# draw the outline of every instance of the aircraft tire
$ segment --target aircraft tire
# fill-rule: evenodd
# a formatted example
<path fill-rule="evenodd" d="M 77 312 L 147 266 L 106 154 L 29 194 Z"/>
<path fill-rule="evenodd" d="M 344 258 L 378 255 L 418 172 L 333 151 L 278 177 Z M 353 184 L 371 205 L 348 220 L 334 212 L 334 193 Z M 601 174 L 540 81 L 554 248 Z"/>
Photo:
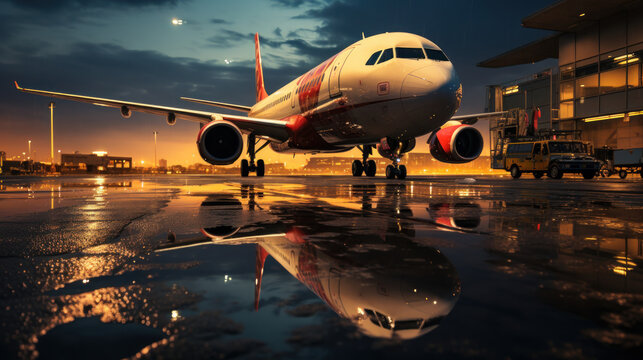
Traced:
<path fill-rule="evenodd" d="M 356 177 L 360 177 L 364 171 L 364 168 L 361 161 L 357 160 L 354 160 L 352 164 L 352 175 Z"/>
<path fill-rule="evenodd" d="M 249 164 L 248 160 L 244 159 L 241 162 L 240 171 L 241 169 L 241 176 L 243 177 L 247 177 L 249 174 Z"/>
<path fill-rule="evenodd" d="M 405 166 L 406 165 L 400 165 L 397 174 L 397 178 L 401 180 L 405 179 L 407 174 L 407 170 Z"/>
<path fill-rule="evenodd" d="M 257 161 L 256 172 L 256 176 L 259 177 L 263 177 L 265 173 L 265 164 L 263 160 L 261 159 Z"/>
<path fill-rule="evenodd" d="M 586 171 L 582 173 L 583 178 L 588 180 L 594 178 L 595 174 L 595 172 L 593 171 Z"/>
<path fill-rule="evenodd" d="M 396 174 L 396 170 L 394 166 L 392 165 L 388 165 L 386 168 L 386 178 L 389 179 L 394 179 Z"/>

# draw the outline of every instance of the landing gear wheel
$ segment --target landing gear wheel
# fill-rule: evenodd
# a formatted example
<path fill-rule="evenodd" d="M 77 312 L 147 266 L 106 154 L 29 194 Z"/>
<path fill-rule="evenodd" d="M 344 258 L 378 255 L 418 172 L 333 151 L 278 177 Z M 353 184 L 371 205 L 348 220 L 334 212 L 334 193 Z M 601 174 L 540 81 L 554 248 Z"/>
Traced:
<path fill-rule="evenodd" d="M 394 179 L 396 175 L 396 171 L 397 172 L 394 166 L 392 165 L 388 165 L 386 168 L 386 178 L 389 179 Z"/>
<path fill-rule="evenodd" d="M 544 173 L 543 171 L 537 171 L 533 172 L 533 174 L 534 178 L 539 179 L 543 177 Z"/>
<path fill-rule="evenodd" d="M 407 170 L 405 166 L 406 165 L 400 165 L 398 169 L 397 176 L 397 178 L 401 180 L 405 179 L 407 174 Z"/>
<path fill-rule="evenodd" d="M 549 169 L 549 176 L 554 179 L 561 179 L 563 176 L 563 174 L 560 169 L 558 165 L 551 165 Z"/>
<path fill-rule="evenodd" d="M 257 161 L 256 170 L 256 176 L 259 177 L 263 177 L 265 173 L 265 164 L 263 160 L 261 159 Z"/>
<path fill-rule="evenodd" d="M 591 171 L 585 171 L 587 172 L 583 172 L 582 175 L 584 179 L 589 179 L 587 180 L 594 178 L 595 174 L 595 172 Z"/>
<path fill-rule="evenodd" d="M 517 179 L 521 177 L 522 173 L 518 167 L 519 166 L 513 165 L 510 170 L 510 175 L 511 173 L 512 178 Z"/>
<path fill-rule="evenodd" d="M 374 160 L 368 160 L 364 169 L 366 176 L 371 177 L 375 176 L 376 172 L 376 164 Z"/>
<path fill-rule="evenodd" d="M 356 177 L 357 177 L 361 176 L 364 170 L 364 168 L 361 161 L 357 160 L 354 160 L 352 164 L 352 175 Z"/>
<path fill-rule="evenodd" d="M 248 160 L 244 159 L 241 162 L 241 168 L 240 166 L 241 172 L 241 176 L 243 177 L 247 177 L 249 174 L 250 169 L 249 168 L 249 164 Z"/>
<path fill-rule="evenodd" d="M 627 171 L 625 170 L 619 170 L 618 174 L 621 179 L 625 179 L 627 176 Z"/>

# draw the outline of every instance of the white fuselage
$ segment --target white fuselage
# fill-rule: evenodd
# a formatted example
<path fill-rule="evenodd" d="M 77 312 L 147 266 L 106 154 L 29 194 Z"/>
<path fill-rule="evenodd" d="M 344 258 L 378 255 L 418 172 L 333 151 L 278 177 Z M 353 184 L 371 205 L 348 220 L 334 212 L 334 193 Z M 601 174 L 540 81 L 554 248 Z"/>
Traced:
<path fill-rule="evenodd" d="M 386 33 L 360 40 L 318 66 L 284 86 L 253 106 L 249 114 L 251 117 L 288 120 L 293 134 L 293 139 L 288 147 L 272 148 L 276 150 L 302 151 L 321 150 L 335 151 L 361 144 L 372 144 L 387 136 L 402 140 L 424 135 L 440 127 L 451 118 L 459 106 L 462 92 L 460 82 L 452 64 L 434 43 L 420 36 L 407 33 Z M 379 62 L 367 65 L 368 60 L 381 49 Z M 424 58 L 412 58 L 407 54 L 422 50 Z M 443 55 L 441 59 L 429 58 L 429 51 Z M 387 48 L 393 57 L 383 62 Z"/>

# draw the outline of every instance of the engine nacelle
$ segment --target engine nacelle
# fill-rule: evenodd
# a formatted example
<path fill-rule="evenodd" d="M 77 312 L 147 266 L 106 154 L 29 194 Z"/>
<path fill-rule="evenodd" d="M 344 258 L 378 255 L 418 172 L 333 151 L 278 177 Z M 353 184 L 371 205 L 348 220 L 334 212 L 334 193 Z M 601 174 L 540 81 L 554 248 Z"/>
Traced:
<path fill-rule="evenodd" d="M 414 148 L 416 143 L 415 138 L 408 140 L 400 141 L 394 138 L 386 137 L 381 139 L 377 147 L 378 153 L 383 157 L 390 159 L 394 159 L 397 157 L 401 157 L 403 153 L 409 152 Z"/>
<path fill-rule="evenodd" d="M 168 125 L 172 126 L 175 125 L 176 121 L 176 115 L 173 113 L 168 113 L 167 117 L 167 121 Z"/>
<path fill-rule="evenodd" d="M 432 156 L 440 161 L 448 163 L 463 163 L 472 161 L 479 157 L 483 148 L 483 138 L 479 131 L 474 127 L 467 125 L 455 125 L 446 127 L 432 133 L 429 138 L 428 142 Z"/>
<path fill-rule="evenodd" d="M 241 132 L 235 125 L 229 122 L 220 120 L 215 120 L 202 127 L 197 138 L 197 144 L 201 157 L 210 164 L 217 165 L 228 165 L 234 163 L 241 155 L 243 148 L 243 140 Z"/>
<path fill-rule="evenodd" d="M 127 119 L 131 117 L 132 113 L 130 108 L 126 106 L 122 106 L 120 110 L 122 117 Z"/>

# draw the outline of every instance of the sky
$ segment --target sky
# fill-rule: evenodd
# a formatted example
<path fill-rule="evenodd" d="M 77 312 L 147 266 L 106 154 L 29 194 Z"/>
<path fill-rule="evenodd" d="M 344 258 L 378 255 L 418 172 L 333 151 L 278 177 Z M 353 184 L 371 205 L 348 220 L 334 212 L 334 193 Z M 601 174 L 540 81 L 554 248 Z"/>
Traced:
<path fill-rule="evenodd" d="M 0 0 L 0 151 L 6 151 L 9 157 L 26 152 L 30 139 L 36 161 L 49 160 L 49 98 L 17 92 L 12 81 L 17 80 L 23 87 L 219 112 L 227 111 L 182 101 L 181 96 L 248 105 L 254 104 L 254 56 L 253 33 L 260 33 L 265 84 L 269 94 L 361 38 L 362 32 L 367 36 L 385 32 L 404 31 L 424 36 L 439 45 L 451 59 L 463 84 L 463 100 L 458 115 L 484 112 L 485 85 L 504 83 L 554 66 L 555 60 L 499 69 L 476 68 L 476 63 L 545 36 L 549 31 L 521 28 L 521 19 L 555 2 L 551 0 L 516 1 L 512 0 L 485 1 L 469 0 L 434 1 L 409 0 L 405 1 L 243 0 L 228 1 L 196 0 Z M 186 165 L 201 161 L 196 147 L 197 123 L 179 120 L 175 126 L 168 126 L 163 117 L 139 113 L 123 120 L 118 110 L 57 99 L 54 117 L 54 147 L 62 153 L 104 151 L 116 156 L 132 156 L 136 162 L 154 163 L 154 131 L 158 131 L 157 156 L 173 164 Z M 279 155 L 266 148 L 258 156 L 269 162 L 286 162 L 287 167 L 302 166 L 310 155 Z M 418 141 L 415 152 L 429 152 L 425 141 Z M 359 151 L 354 150 L 337 156 L 359 156 Z M 172 25 L 172 18 L 183 19 L 183 26 Z M 482 132 L 488 132 L 482 121 L 478 126 Z"/>

